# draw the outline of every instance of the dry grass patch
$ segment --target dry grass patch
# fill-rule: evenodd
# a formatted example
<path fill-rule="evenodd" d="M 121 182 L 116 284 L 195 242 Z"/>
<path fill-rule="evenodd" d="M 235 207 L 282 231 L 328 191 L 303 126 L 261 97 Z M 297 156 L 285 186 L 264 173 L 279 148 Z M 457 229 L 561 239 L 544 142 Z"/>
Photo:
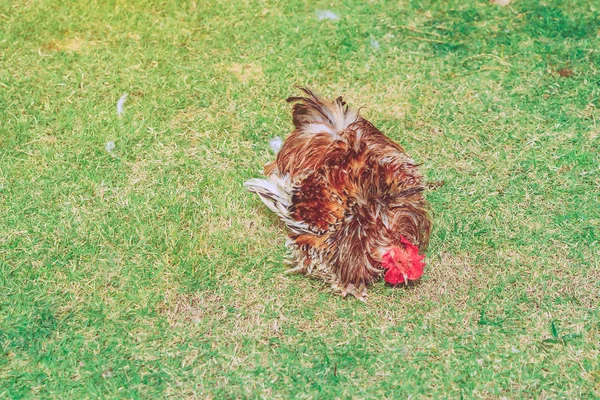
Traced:
<path fill-rule="evenodd" d="M 43 45 L 41 48 L 45 50 L 53 51 L 70 52 L 74 52 L 74 53 L 87 50 L 92 47 L 98 46 L 99 41 L 90 41 L 83 39 L 78 36 L 70 38 L 66 38 L 62 40 L 58 41 L 53 41 Z"/>
<path fill-rule="evenodd" d="M 261 65 L 254 63 L 240 64 L 242 63 L 232 63 L 228 70 L 229 72 L 233 73 L 236 78 L 242 83 L 246 84 L 252 81 L 261 81 L 263 78 L 263 69 Z"/>

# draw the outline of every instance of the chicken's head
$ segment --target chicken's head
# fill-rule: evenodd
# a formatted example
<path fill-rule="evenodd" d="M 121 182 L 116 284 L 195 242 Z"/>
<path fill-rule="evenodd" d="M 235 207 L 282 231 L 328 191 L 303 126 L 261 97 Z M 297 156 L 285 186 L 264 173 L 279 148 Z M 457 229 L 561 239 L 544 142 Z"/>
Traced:
<path fill-rule="evenodd" d="M 418 254 L 419 249 L 404 237 L 401 235 L 401 245 L 397 247 L 393 247 L 385 253 L 382 258 L 382 267 L 387 270 L 384 277 L 385 281 L 393 285 L 403 283 L 408 284 L 408 280 L 418 280 L 422 275 L 425 264 L 423 260 L 426 256 Z"/>

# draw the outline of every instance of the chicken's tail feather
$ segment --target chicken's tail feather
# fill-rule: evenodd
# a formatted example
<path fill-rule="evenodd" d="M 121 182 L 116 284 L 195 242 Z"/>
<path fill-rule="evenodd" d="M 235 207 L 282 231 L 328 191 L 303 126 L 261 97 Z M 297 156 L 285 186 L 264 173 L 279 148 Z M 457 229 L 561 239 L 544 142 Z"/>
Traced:
<path fill-rule="evenodd" d="M 299 234 L 312 233 L 308 226 L 304 223 L 293 219 L 290 214 L 292 202 L 291 186 L 288 177 L 281 178 L 275 174 L 271 174 L 267 179 L 251 179 L 243 183 L 249 191 L 257 194 L 265 205 L 273 212 L 294 232 Z"/>
<path fill-rule="evenodd" d="M 244 184 L 249 191 L 257 194 L 268 208 L 277 215 L 281 217 L 288 215 L 288 210 L 291 204 L 291 196 L 285 188 L 280 179 L 255 179 L 247 180 Z"/>
<path fill-rule="evenodd" d="M 288 98 L 286 102 L 291 102 L 295 103 L 293 107 L 293 122 L 296 128 L 302 130 L 317 133 L 328 131 L 334 134 L 341 132 L 358 119 L 358 113 L 348 108 L 347 104 L 343 100 L 340 96 L 334 101 L 323 100 L 308 88 L 300 88 L 306 95 L 306 97 L 293 96 Z"/>

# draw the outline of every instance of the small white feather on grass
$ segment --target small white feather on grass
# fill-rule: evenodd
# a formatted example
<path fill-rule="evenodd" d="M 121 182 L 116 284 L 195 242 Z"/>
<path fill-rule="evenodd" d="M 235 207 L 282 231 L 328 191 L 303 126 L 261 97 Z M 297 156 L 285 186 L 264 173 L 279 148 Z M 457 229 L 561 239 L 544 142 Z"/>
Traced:
<path fill-rule="evenodd" d="M 116 157 L 118 156 L 114 153 L 115 147 L 116 147 L 114 142 L 112 141 L 108 141 L 105 145 L 105 149 L 112 157 Z"/>
<path fill-rule="evenodd" d="M 274 137 L 269 142 L 271 150 L 276 154 L 279 152 L 282 147 L 283 143 L 282 139 L 279 137 Z"/>
<path fill-rule="evenodd" d="M 117 115 L 120 116 L 124 113 L 124 105 L 128 96 L 128 93 L 124 93 L 119 99 L 117 102 L 116 108 L 117 110 Z"/>
<path fill-rule="evenodd" d="M 378 50 L 380 49 L 380 45 L 378 41 L 372 36 L 370 38 L 370 44 L 373 49 Z"/>
<path fill-rule="evenodd" d="M 318 10 L 317 9 L 316 14 L 319 20 L 339 20 L 339 16 L 337 14 L 330 10 Z"/>

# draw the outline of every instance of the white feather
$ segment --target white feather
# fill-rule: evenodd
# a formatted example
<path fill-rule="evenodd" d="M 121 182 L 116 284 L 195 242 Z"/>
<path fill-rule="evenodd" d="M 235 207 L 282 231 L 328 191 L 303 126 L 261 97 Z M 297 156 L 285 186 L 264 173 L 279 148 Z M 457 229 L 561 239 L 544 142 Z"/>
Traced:
<path fill-rule="evenodd" d="M 339 16 L 335 13 L 329 10 L 319 10 L 315 12 L 319 20 L 339 20 Z"/>
<path fill-rule="evenodd" d="M 114 142 L 112 141 L 108 141 L 105 145 L 105 150 L 113 157 L 118 158 L 116 154 L 114 153 L 115 147 L 116 147 Z"/>
<path fill-rule="evenodd" d="M 105 148 L 107 152 L 112 153 L 114 151 L 115 147 L 115 143 L 113 141 L 109 141 L 105 144 Z"/>
<path fill-rule="evenodd" d="M 120 116 L 124 113 L 124 105 L 128 96 L 128 93 L 124 93 L 119 99 L 117 102 L 116 108 L 117 110 L 117 115 Z"/>
<path fill-rule="evenodd" d="M 372 36 L 370 38 L 370 44 L 373 49 L 378 50 L 380 49 L 380 45 L 378 41 Z"/>
<path fill-rule="evenodd" d="M 273 153 L 277 154 L 279 152 L 283 145 L 283 142 L 281 138 L 279 137 L 275 137 L 270 140 L 270 147 L 273 152 Z"/>

